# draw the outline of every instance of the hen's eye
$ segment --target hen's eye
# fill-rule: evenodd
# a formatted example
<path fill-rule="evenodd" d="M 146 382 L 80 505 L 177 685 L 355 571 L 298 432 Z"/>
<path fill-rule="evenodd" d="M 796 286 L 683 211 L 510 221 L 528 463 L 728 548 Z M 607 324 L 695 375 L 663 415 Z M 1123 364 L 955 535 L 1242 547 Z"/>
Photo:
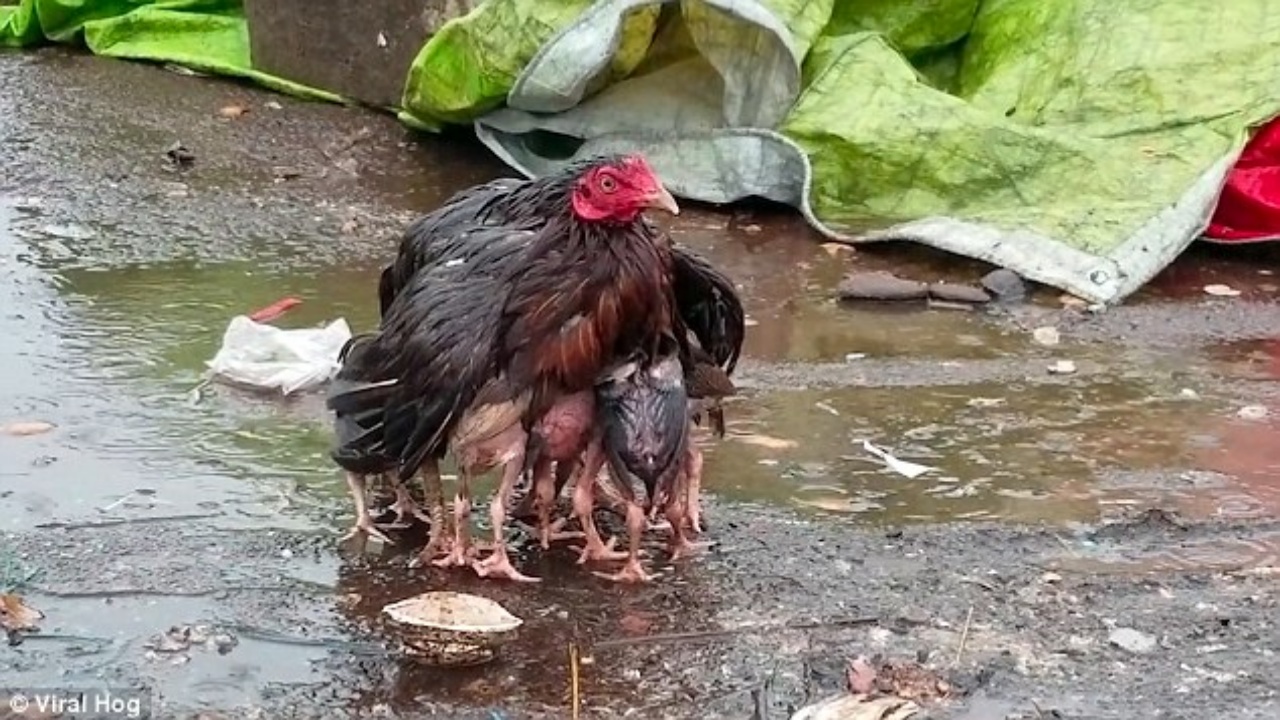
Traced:
<path fill-rule="evenodd" d="M 606 193 L 613 193 L 616 189 L 616 181 L 610 176 L 606 175 L 600 178 L 599 185 L 601 190 Z"/>

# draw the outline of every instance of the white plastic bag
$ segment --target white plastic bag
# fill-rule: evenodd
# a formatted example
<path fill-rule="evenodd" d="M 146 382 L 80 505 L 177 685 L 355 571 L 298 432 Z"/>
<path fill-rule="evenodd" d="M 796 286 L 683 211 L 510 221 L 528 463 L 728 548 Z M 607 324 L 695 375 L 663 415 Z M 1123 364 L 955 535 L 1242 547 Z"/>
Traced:
<path fill-rule="evenodd" d="M 214 358 L 207 363 L 214 376 L 241 385 L 264 389 L 277 389 L 284 395 L 317 387 L 328 381 L 339 369 L 338 354 L 352 334 L 346 320 L 341 317 L 323 328 L 282 329 L 274 326 L 255 322 L 245 315 L 232 318 L 224 334 L 222 345 Z"/>

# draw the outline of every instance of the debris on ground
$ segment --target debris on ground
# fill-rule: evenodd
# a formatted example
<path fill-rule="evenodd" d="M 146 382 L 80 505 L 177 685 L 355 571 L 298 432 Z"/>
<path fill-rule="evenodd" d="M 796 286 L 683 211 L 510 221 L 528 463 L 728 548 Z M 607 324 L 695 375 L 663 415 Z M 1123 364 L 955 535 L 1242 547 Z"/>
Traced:
<path fill-rule="evenodd" d="M 867 440 L 863 440 L 863 449 L 880 460 L 890 469 L 908 478 L 913 479 L 937 468 L 901 460 L 895 457 L 888 451 L 873 444 Z"/>
<path fill-rule="evenodd" d="M 15 421 L 0 426 L 0 434 L 17 437 L 31 436 L 45 433 L 50 431 L 56 427 L 54 424 L 43 421 Z"/>
<path fill-rule="evenodd" d="M 865 696 L 841 695 L 802 708 L 791 716 L 791 720 L 907 720 L 915 716 L 920 710 L 919 706 L 910 701 L 892 697 L 884 697 L 869 699 Z"/>
<path fill-rule="evenodd" d="M 837 291 L 841 300 L 899 300 L 922 299 L 928 297 L 928 287 L 926 283 L 903 279 L 885 271 L 854 273 L 847 275 L 840 283 Z"/>
<path fill-rule="evenodd" d="M 235 119 L 241 117 L 249 112 L 249 107 L 238 104 L 230 104 L 219 109 L 218 115 L 225 119 Z"/>
<path fill-rule="evenodd" d="M 1203 289 L 1206 294 L 1219 297 L 1237 297 L 1241 295 L 1241 291 L 1224 284 L 1212 284 L 1204 287 Z"/>
<path fill-rule="evenodd" d="M 1113 645 L 1133 654 L 1147 654 L 1153 652 L 1157 646 L 1157 639 L 1151 635 L 1132 628 L 1118 627 L 1111 631 L 1108 637 L 1108 642 Z"/>
<path fill-rule="evenodd" d="M 1059 344 L 1061 339 L 1060 334 L 1057 328 L 1052 326 L 1036 327 L 1032 334 L 1033 339 L 1037 344 L 1045 346 L 1055 346 Z"/>
<path fill-rule="evenodd" d="M 1249 420 L 1259 420 L 1264 419 L 1269 416 L 1269 411 L 1267 407 L 1259 405 L 1250 405 L 1241 408 L 1237 413 L 1238 418 Z"/>
<path fill-rule="evenodd" d="M 38 622 L 46 617 L 42 612 L 25 604 L 20 596 L 10 593 L 0 594 L 0 628 L 10 632 L 36 629 Z"/>
<path fill-rule="evenodd" d="M 1076 364 L 1072 361 L 1068 360 L 1059 360 L 1048 367 L 1049 374 L 1062 375 L 1074 374 L 1077 370 Z"/>
<path fill-rule="evenodd" d="M 991 301 L 991 296 L 981 288 L 957 283 L 943 282 L 938 282 L 927 285 L 928 294 L 933 298 L 944 301 L 973 304 L 984 304 Z"/>
<path fill-rule="evenodd" d="M 163 633 L 154 636 L 144 643 L 143 647 L 147 650 L 146 657 L 151 660 L 163 658 L 174 664 L 181 664 L 190 661 L 189 653 L 193 648 L 202 647 L 214 651 L 221 656 L 230 653 L 239 642 L 231 633 L 217 631 L 212 625 L 181 625 L 172 627 Z"/>
<path fill-rule="evenodd" d="M 165 151 L 165 155 L 171 164 L 170 169 L 183 170 L 188 169 L 194 165 L 196 158 L 195 154 L 180 141 L 174 141 Z"/>
<path fill-rule="evenodd" d="M 239 385 L 261 390 L 274 390 L 286 395 L 318 387 L 329 380 L 339 369 L 338 356 L 341 349 L 351 337 L 351 331 L 345 319 L 340 318 L 323 327 L 313 328 L 284 329 L 261 323 L 242 315 L 232 319 L 225 331 L 220 349 L 207 364 L 214 377 Z"/>

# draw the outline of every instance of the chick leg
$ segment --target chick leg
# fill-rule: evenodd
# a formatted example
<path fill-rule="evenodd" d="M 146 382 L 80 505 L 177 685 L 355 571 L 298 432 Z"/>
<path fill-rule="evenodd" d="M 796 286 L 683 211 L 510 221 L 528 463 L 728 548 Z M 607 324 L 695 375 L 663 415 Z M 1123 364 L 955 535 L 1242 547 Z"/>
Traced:
<path fill-rule="evenodd" d="M 470 469 L 464 467 L 459 469 L 458 487 L 454 501 L 454 536 L 452 545 L 445 557 L 431 562 L 438 567 L 460 567 L 470 565 L 474 552 L 470 540 L 470 518 L 471 504 L 469 487 Z"/>
<path fill-rule="evenodd" d="M 346 472 L 346 480 L 354 502 L 356 518 L 354 525 L 338 542 L 344 542 L 354 537 L 359 536 L 366 539 L 372 537 L 389 545 L 394 543 L 375 526 L 368 508 L 367 491 L 365 477 L 351 472 Z"/>
<path fill-rule="evenodd" d="M 396 478 L 392 478 L 392 483 L 394 487 L 395 499 L 392 508 L 396 515 L 395 524 L 400 527 L 407 527 L 410 523 L 405 521 L 407 515 L 426 523 L 430 523 L 431 519 L 418 505 L 409 492 L 406 486 Z"/>
<path fill-rule="evenodd" d="M 687 475 L 686 494 L 686 513 L 688 527 L 696 534 L 703 534 L 703 529 L 701 518 L 700 489 L 703 469 L 703 455 L 701 451 L 694 443 L 690 442 L 686 454 L 684 471 Z"/>
<path fill-rule="evenodd" d="M 674 561 L 694 554 L 707 547 L 710 543 L 695 543 L 690 541 L 687 535 L 689 522 L 686 514 L 691 483 L 690 476 L 683 467 L 675 479 L 675 486 L 666 499 L 664 511 L 671 528 L 670 547 L 670 558 Z"/>
<path fill-rule="evenodd" d="M 419 476 L 430 521 L 428 541 L 411 563 L 411 567 L 434 561 L 446 547 L 445 531 L 447 523 L 447 518 L 444 500 L 442 479 L 439 472 L 438 462 L 433 459 L 427 459 L 419 470 Z"/>
<path fill-rule="evenodd" d="M 575 483 L 573 498 L 573 511 L 583 529 L 584 545 L 581 549 L 578 564 L 583 564 L 591 560 L 618 560 L 628 556 L 624 553 L 612 549 L 612 539 L 608 545 L 603 542 L 595 525 L 593 514 L 595 503 L 594 494 L 597 476 L 603 464 L 603 454 L 598 444 L 594 444 L 587 450 L 587 459 Z"/>
<path fill-rule="evenodd" d="M 493 533 L 493 552 L 483 560 L 475 562 L 472 566 L 480 577 L 499 577 L 522 582 L 540 582 L 541 579 L 525 575 L 514 568 L 511 564 L 504 532 L 507 516 L 506 507 L 523 464 L 523 458 L 516 458 L 505 465 L 499 487 L 492 499 L 490 510 Z"/>
<path fill-rule="evenodd" d="M 626 523 L 628 531 L 629 547 L 626 563 L 618 572 L 611 574 L 598 572 L 592 573 L 602 578 L 617 582 L 648 582 L 654 578 L 646 572 L 640 562 L 639 555 L 641 536 L 647 524 L 644 510 L 639 504 L 632 502 L 628 504 L 626 513 L 627 517 Z"/>
<path fill-rule="evenodd" d="M 533 470 L 536 499 L 535 504 L 537 510 L 539 535 L 542 548 L 548 550 L 553 540 L 576 538 L 583 537 L 583 533 L 563 531 L 564 519 L 558 519 L 557 524 L 551 522 L 550 515 L 555 506 L 555 500 L 564 483 L 559 480 L 565 473 L 562 467 L 556 467 L 556 474 L 552 476 L 552 461 L 548 458 L 543 458 L 536 463 Z M 567 468 L 571 473 L 573 468 Z"/>

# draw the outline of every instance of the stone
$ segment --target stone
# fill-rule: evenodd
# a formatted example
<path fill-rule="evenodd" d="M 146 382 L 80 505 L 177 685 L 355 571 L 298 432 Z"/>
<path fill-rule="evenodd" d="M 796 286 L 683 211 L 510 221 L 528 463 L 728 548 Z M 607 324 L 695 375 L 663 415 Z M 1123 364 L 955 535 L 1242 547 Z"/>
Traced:
<path fill-rule="evenodd" d="M 954 283 L 939 282 L 929 285 L 928 290 L 932 297 L 946 301 L 979 304 L 990 302 L 991 296 L 981 288 Z"/>
<path fill-rule="evenodd" d="M 999 301 L 1008 302 L 1024 300 L 1028 293 L 1027 283 L 1016 273 L 1010 270 L 1001 268 L 987 274 L 981 278 L 980 283 L 987 291 Z"/>
<path fill-rule="evenodd" d="M 1111 632 L 1108 637 L 1108 642 L 1128 652 L 1136 654 L 1148 654 L 1154 651 L 1158 645 L 1155 636 L 1130 628 L 1118 627 Z"/>
<path fill-rule="evenodd" d="M 848 300 L 899 300 L 922 299 L 928 296 L 928 287 L 925 283 L 903 279 L 884 271 L 858 273 L 848 274 L 838 287 L 838 293 L 841 299 Z"/>
<path fill-rule="evenodd" d="M 346 2 L 338 0 L 245 0 L 244 8 L 250 39 L 251 60 L 255 69 L 302 84 L 339 94 L 376 107 L 399 107 L 409 67 L 427 40 L 449 20 L 468 14 L 481 0 L 388 0 L 372 3 Z"/>

